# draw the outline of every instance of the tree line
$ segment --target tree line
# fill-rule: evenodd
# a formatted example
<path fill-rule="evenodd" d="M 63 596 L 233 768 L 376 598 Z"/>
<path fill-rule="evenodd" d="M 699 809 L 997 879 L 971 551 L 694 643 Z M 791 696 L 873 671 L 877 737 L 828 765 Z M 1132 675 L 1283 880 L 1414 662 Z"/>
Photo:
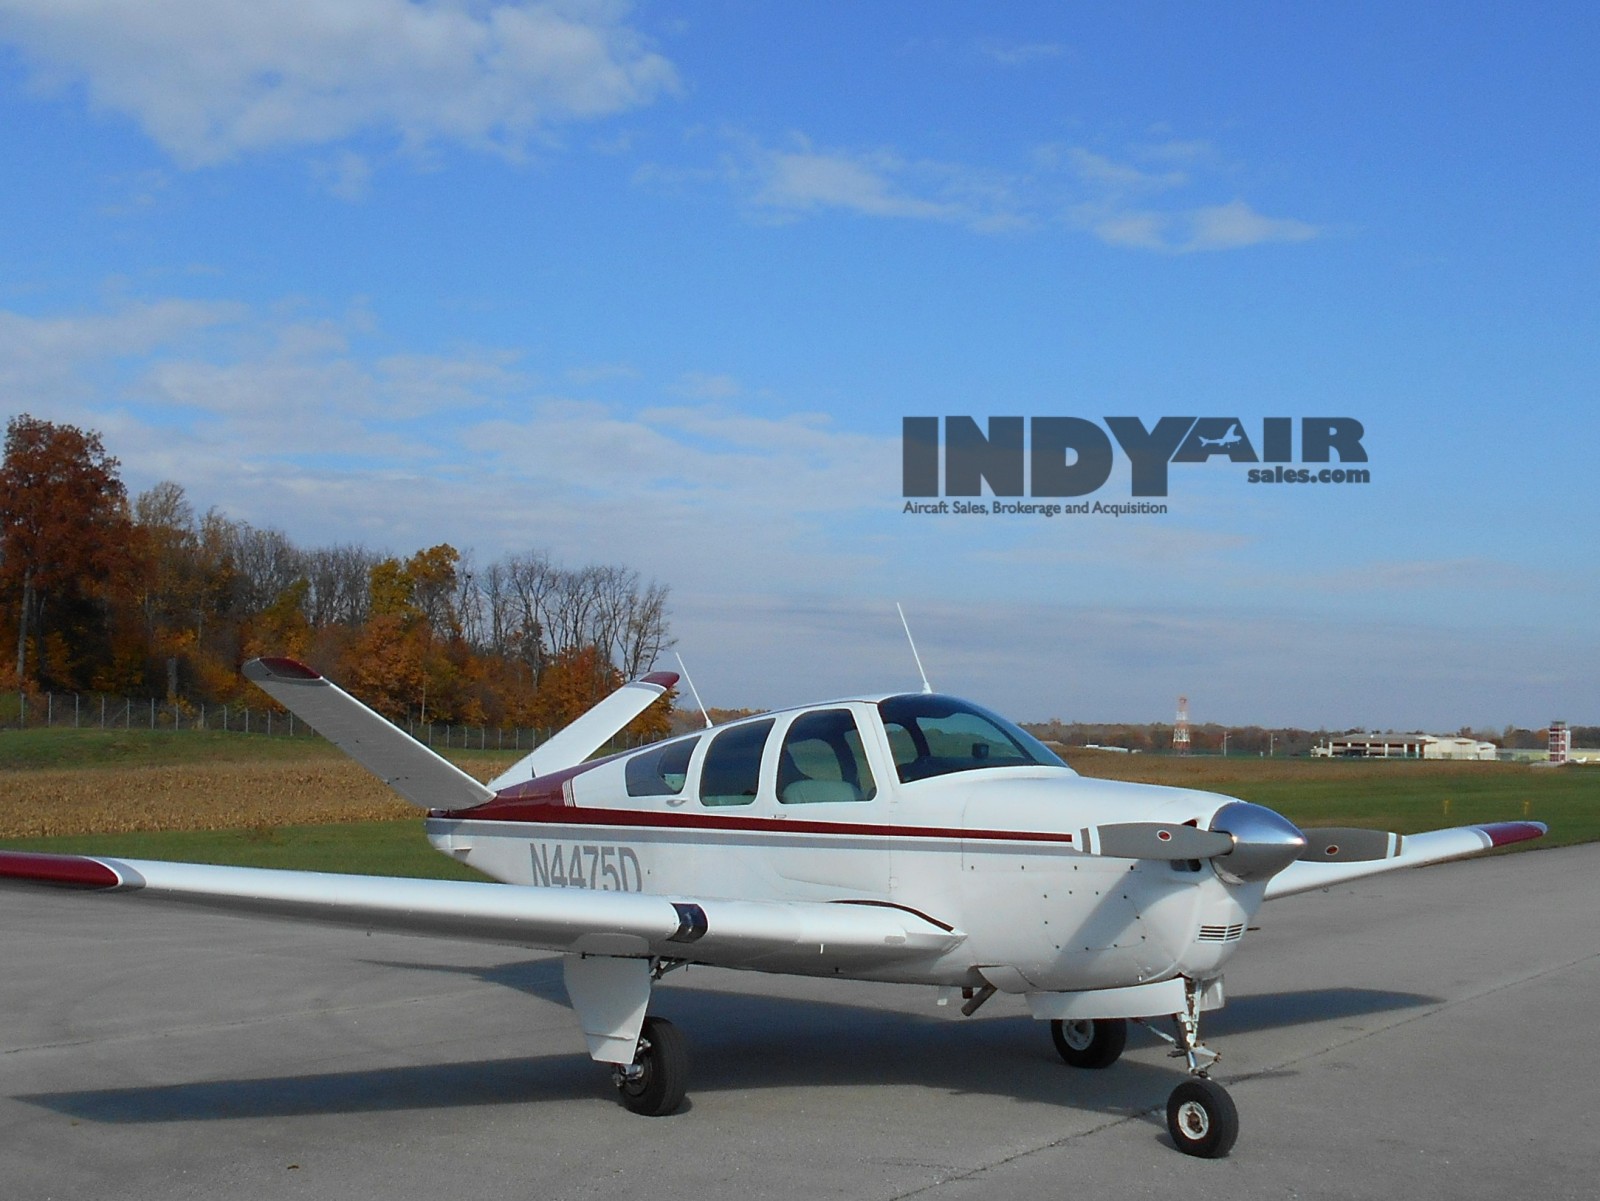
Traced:
<path fill-rule="evenodd" d="M 443 543 L 400 558 L 354 543 L 303 549 L 281 531 L 194 509 L 181 484 L 167 480 L 130 499 L 99 433 L 21 415 L 9 420 L 0 472 L 0 633 L 16 651 L 0 671 L 0 688 L 166 696 L 192 703 L 264 702 L 239 676 L 239 664 L 261 654 L 303 658 L 386 716 L 451 723 L 559 727 L 627 679 L 642 674 L 671 643 L 666 587 L 626 567 L 602 564 L 569 569 L 536 549 L 477 566 L 470 554 Z M 634 735 L 666 732 L 670 697 L 629 728 Z"/>

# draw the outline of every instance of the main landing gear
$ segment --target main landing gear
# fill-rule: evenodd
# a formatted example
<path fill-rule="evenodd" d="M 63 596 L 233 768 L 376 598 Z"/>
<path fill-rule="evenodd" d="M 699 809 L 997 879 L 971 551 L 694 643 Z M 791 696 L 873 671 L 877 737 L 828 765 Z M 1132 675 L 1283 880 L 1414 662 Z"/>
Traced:
<path fill-rule="evenodd" d="M 1191 1075 L 1172 1091 L 1166 1105 L 1167 1128 L 1176 1147 L 1185 1154 L 1203 1158 L 1222 1158 L 1233 1148 L 1239 1133 L 1239 1115 L 1230 1094 L 1207 1074 L 1220 1056 L 1204 1045 L 1199 1038 L 1199 992 L 1192 981 L 1187 983 L 1185 1012 L 1173 1015 L 1177 1032 L 1174 1036 L 1149 1026 L 1152 1032 L 1174 1045 L 1170 1056 L 1185 1059 Z M 1127 1034 L 1126 1019 L 1052 1020 L 1051 1026 L 1052 1041 L 1064 1061 L 1074 1067 L 1100 1070 L 1113 1064 L 1124 1050 Z"/>
<path fill-rule="evenodd" d="M 688 1073 L 688 1057 L 686 1040 L 674 1024 L 662 1018 L 646 1017 L 642 1025 L 635 1058 L 631 1064 L 616 1066 L 613 1076 L 621 1104 L 633 1113 L 648 1116 L 664 1116 L 677 1110 L 684 1100 Z"/>

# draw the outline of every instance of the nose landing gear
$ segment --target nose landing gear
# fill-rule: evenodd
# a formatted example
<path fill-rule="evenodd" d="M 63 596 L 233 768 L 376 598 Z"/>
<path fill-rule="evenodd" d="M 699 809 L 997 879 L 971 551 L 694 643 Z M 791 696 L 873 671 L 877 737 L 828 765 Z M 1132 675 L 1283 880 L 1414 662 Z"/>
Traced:
<path fill-rule="evenodd" d="M 1239 1120 L 1236 1106 L 1227 1090 L 1207 1075 L 1221 1055 L 1200 1041 L 1200 991 L 1194 980 L 1185 980 L 1185 1010 L 1173 1016 L 1177 1032 L 1175 1037 L 1150 1026 L 1153 1033 L 1173 1044 L 1170 1056 L 1185 1059 L 1191 1075 L 1170 1093 L 1166 1109 L 1168 1131 L 1176 1147 L 1186 1154 L 1204 1158 L 1219 1158 L 1228 1154 L 1239 1136 Z"/>

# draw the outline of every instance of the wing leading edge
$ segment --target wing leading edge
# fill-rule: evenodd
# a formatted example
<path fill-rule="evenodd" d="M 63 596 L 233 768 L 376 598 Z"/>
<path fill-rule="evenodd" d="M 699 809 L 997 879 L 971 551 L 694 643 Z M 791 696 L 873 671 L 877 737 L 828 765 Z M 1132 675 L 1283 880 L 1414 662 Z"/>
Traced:
<path fill-rule="evenodd" d="M 671 958 L 719 966 L 787 970 L 837 964 L 860 968 L 941 954 L 964 941 L 965 935 L 898 908 L 849 903 L 751 901 L 523 886 L 507 884 L 378 877 L 24 852 L 0 852 L 0 883 L 39 884 L 138 896 L 242 914 L 489 942 L 586 955 Z"/>
<path fill-rule="evenodd" d="M 1329 861 L 1320 862 L 1303 857 L 1277 873 L 1268 883 L 1264 899 L 1271 900 L 1400 869 L 1459 858 L 1543 836 L 1549 828 L 1542 822 L 1515 821 L 1435 830 L 1411 835 L 1390 835 L 1390 853 L 1384 857 L 1344 862 L 1333 858 L 1339 849 L 1331 844 L 1324 853 L 1330 855 Z M 1305 832 L 1312 841 L 1307 854 L 1318 853 L 1314 829 Z"/>

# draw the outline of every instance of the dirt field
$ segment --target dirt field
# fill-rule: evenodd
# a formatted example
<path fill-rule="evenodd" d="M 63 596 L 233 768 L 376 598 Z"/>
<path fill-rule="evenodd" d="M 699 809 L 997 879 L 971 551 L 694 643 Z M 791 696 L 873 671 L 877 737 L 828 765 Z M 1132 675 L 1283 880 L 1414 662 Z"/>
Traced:
<path fill-rule="evenodd" d="M 396 798 L 384 785 L 354 763 L 313 762 L 309 763 L 233 763 L 153 766 L 111 772 L 97 769 L 64 769 L 6 773 L 0 786 L 0 839 L 154 830 L 196 830 L 415 817 L 417 810 Z"/>

